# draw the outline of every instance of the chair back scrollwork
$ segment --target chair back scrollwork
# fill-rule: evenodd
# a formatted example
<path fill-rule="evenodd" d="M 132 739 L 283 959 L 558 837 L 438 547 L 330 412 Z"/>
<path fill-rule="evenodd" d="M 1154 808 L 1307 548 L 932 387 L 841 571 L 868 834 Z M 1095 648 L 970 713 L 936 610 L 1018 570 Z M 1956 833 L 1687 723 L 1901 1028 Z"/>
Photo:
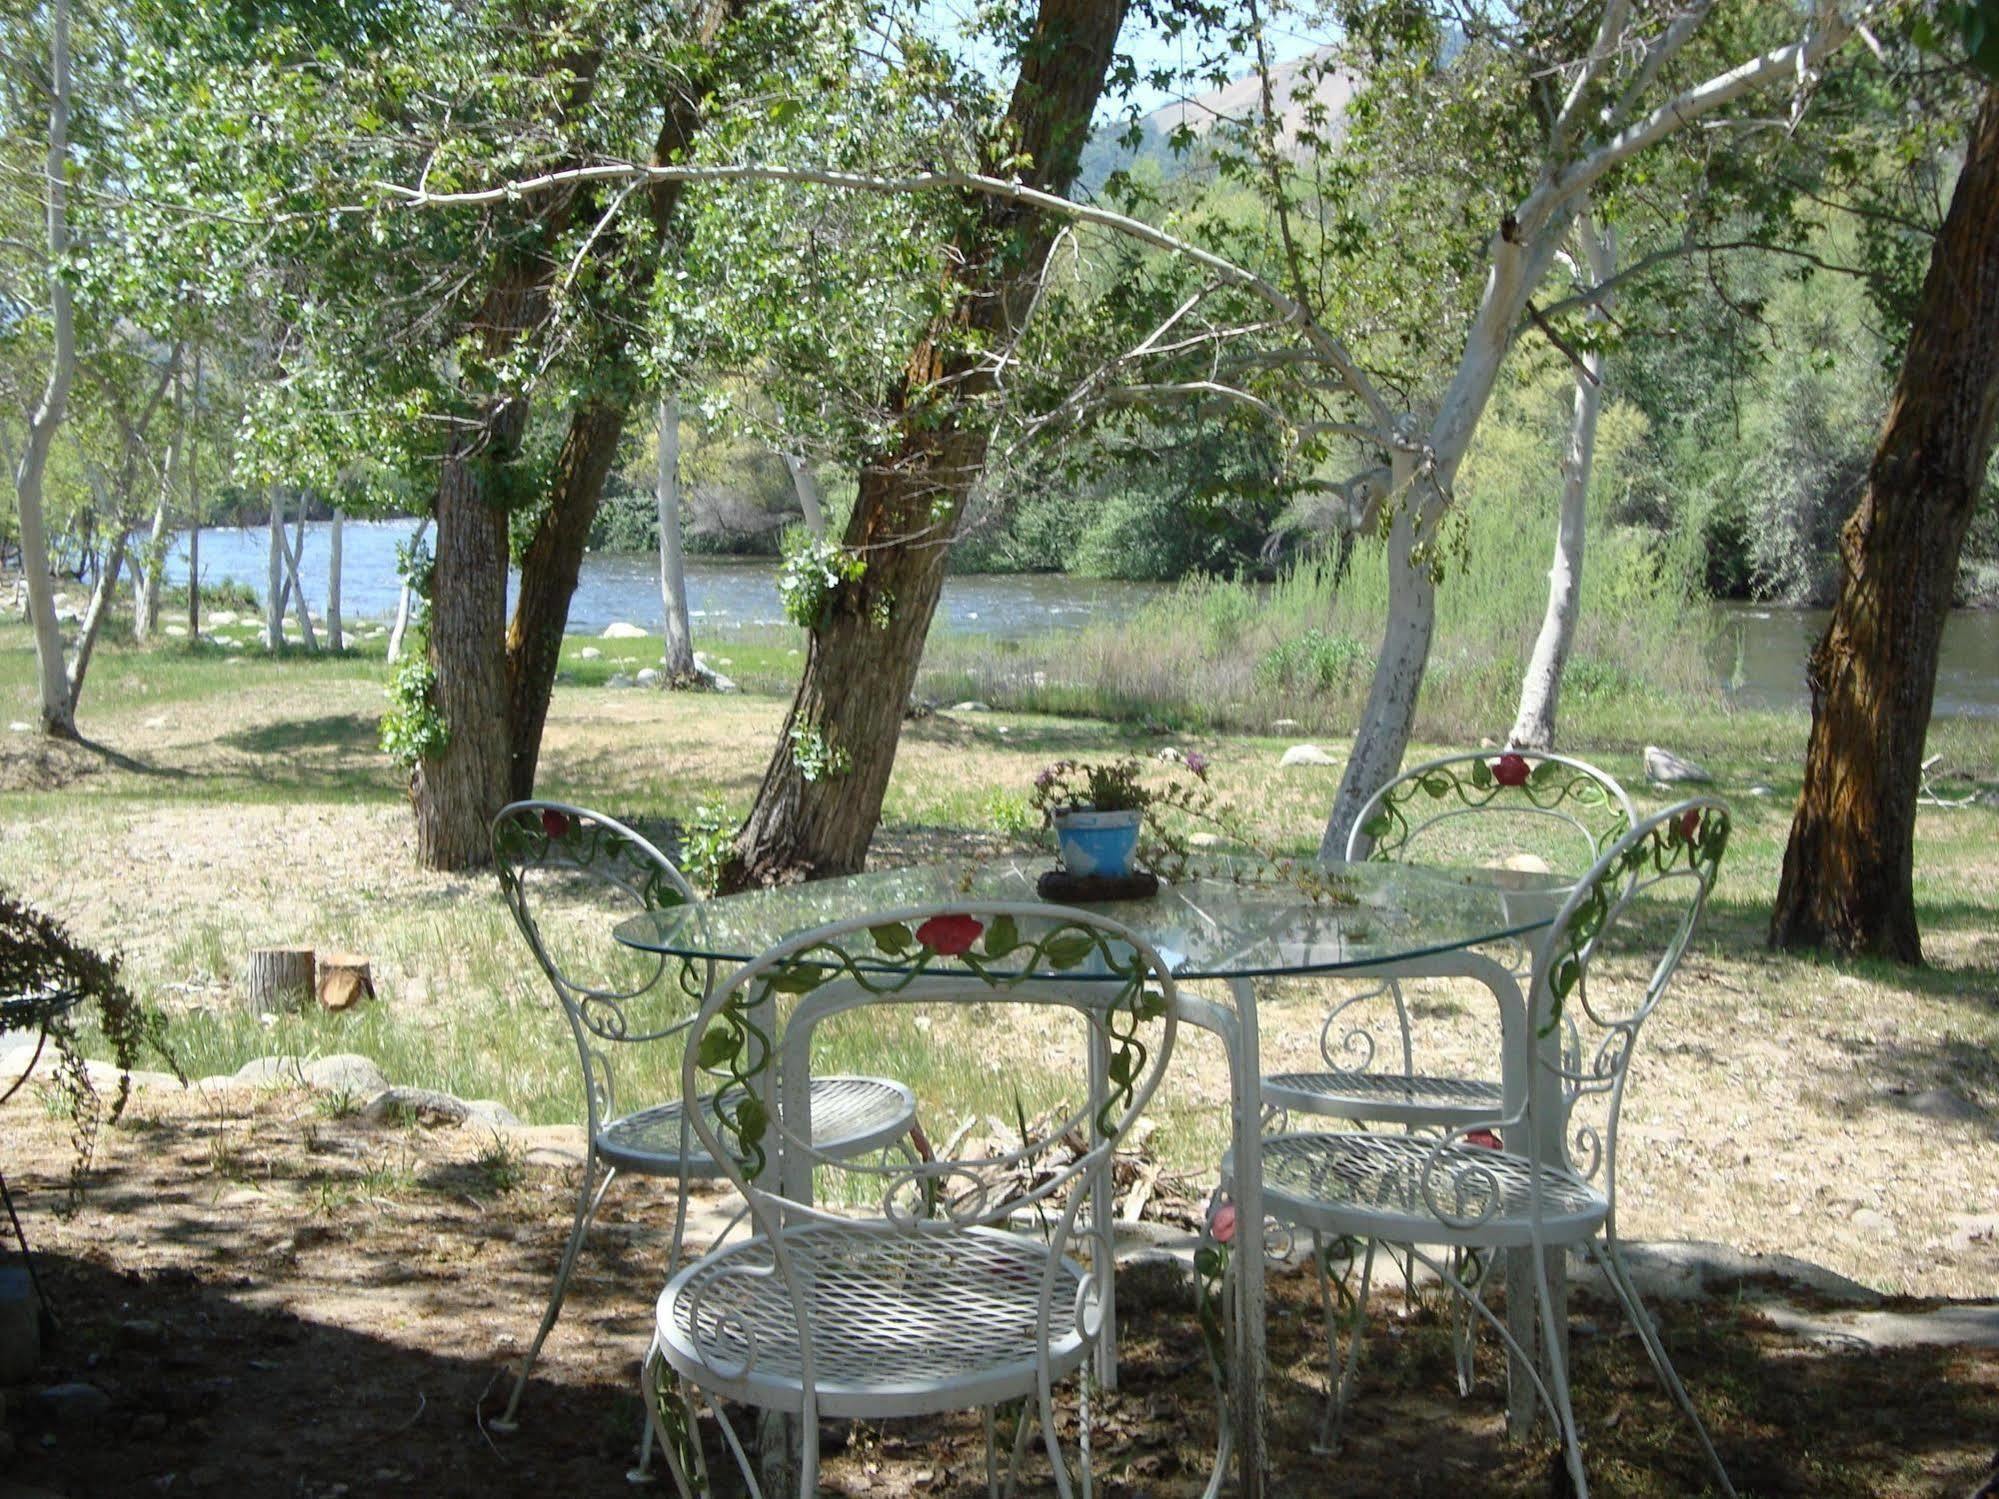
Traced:
<path fill-rule="evenodd" d="M 1509 751 L 1448 756 L 1410 769 L 1380 789 L 1361 809 L 1349 841 L 1347 857 L 1407 862 L 1480 863 L 1500 855 L 1532 854 L 1545 857 L 1554 873 L 1581 873 L 1634 825 L 1637 816 L 1628 795 L 1613 777 L 1586 762 L 1555 754 Z"/>
<path fill-rule="evenodd" d="M 529 800 L 504 807 L 492 824 L 491 841 L 504 900 L 562 1007 L 576 1043 L 585 1076 L 592 1134 L 617 1111 L 607 1044 L 659 1041 L 685 1033 L 710 985 L 709 965 L 631 949 L 613 938 L 610 930 L 619 918 L 693 902 L 697 897 L 685 879 L 653 844 L 623 823 L 587 809 L 553 801 Z"/>
<path fill-rule="evenodd" d="M 1538 949 L 1533 1011 L 1541 1035 L 1560 1025 L 1565 1043 L 1536 1067 L 1529 1109 L 1559 1109 L 1565 1160 L 1553 1162 L 1598 1185 L 1614 1204 L 1617 1131 L 1625 1089 L 1640 1032 L 1664 996 L 1694 936 L 1714 885 L 1731 830 L 1727 804 L 1708 796 L 1682 802 L 1643 821 L 1613 845 L 1569 897 Z"/>

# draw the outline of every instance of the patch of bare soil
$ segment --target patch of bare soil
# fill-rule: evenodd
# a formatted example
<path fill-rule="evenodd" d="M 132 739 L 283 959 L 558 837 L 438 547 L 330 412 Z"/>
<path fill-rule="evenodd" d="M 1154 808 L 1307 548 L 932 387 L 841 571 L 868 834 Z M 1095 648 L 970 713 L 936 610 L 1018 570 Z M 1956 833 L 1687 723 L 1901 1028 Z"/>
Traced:
<path fill-rule="evenodd" d="M 50 740 L 37 733 L 8 733 L 0 742 L 0 792 L 59 790 L 106 768 L 105 752 L 73 741 Z"/>
<path fill-rule="evenodd" d="M 656 1183 L 620 1182 L 613 1190 L 530 1390 L 518 1436 L 487 1430 L 541 1309 L 572 1211 L 573 1171 L 537 1165 L 490 1135 L 371 1126 L 296 1093 L 143 1096 L 105 1143 L 80 1212 L 55 1216 L 67 1160 L 62 1126 L 22 1099 L 0 1112 L 6 1163 L 63 1324 L 36 1382 L 84 1381 L 109 1396 L 107 1410 L 63 1421 L 13 1390 L 0 1468 L 18 1481 L 70 1497 L 205 1493 L 253 1496 L 623 1494 L 639 1418 L 634 1379 L 662 1269 L 669 1197 Z M 1999 1356 L 1939 1349 L 1857 1352 L 1797 1343 L 1746 1310 L 1707 1305 L 1664 1309 L 1665 1334 L 1744 1495 L 1848 1497 L 1965 1494 L 1986 1470 L 1999 1400 Z M 1548 1445 L 1505 1442 L 1498 1353 L 1482 1347 L 1480 1385 L 1469 1400 L 1455 1398 L 1447 1337 L 1434 1308 L 1380 1299 L 1347 1448 L 1335 1458 L 1312 1453 L 1325 1360 L 1309 1277 L 1279 1276 L 1272 1309 L 1275 1482 L 1279 1494 L 1536 1496 L 1548 1492 Z M 1109 1496 L 1169 1498 L 1200 1492 L 1213 1433 L 1213 1399 L 1187 1296 L 1133 1282 L 1124 1298 L 1123 1388 L 1095 1399 L 1096 1473 Z M 1703 1491 L 1699 1452 L 1612 1309 L 1577 1298 L 1577 1390 L 1596 1493 L 1675 1497 Z M 983 1450 L 975 1417 L 830 1430 L 826 1493 L 894 1496 L 983 1494 Z"/>

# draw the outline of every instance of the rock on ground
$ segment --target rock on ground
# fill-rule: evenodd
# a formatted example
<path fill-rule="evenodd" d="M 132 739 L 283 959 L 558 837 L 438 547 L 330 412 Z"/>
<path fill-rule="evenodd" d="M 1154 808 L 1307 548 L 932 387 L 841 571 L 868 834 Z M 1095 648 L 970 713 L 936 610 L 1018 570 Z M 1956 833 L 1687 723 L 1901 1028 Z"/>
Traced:
<path fill-rule="evenodd" d="M 1298 744 L 1286 750 L 1279 761 L 1280 767 L 1293 767 L 1302 766 L 1323 767 L 1336 765 L 1338 761 L 1324 749 L 1314 744 Z"/>
<path fill-rule="evenodd" d="M 1643 757 L 1645 773 L 1650 780 L 1662 784 L 1711 784 L 1714 779 L 1712 773 L 1698 763 L 1681 757 L 1657 746 L 1647 745 Z"/>
<path fill-rule="evenodd" d="M 623 621 L 614 621 L 602 630 L 600 639 L 646 639 L 647 631 Z"/>

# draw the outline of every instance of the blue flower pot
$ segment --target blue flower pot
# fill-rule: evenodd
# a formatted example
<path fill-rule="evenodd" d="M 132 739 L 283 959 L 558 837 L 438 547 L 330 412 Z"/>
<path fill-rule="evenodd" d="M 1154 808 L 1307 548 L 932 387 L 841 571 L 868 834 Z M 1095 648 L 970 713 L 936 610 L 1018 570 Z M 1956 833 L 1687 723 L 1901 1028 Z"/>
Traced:
<path fill-rule="evenodd" d="M 1119 878 L 1131 876 L 1143 815 L 1139 810 L 1105 812 L 1074 810 L 1055 815 L 1054 824 L 1062 866 L 1073 876 Z"/>

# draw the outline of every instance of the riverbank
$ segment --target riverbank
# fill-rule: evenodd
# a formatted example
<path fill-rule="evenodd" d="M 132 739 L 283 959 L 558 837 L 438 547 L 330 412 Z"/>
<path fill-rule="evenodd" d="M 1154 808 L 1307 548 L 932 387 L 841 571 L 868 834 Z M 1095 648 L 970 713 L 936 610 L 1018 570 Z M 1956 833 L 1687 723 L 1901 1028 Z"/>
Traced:
<path fill-rule="evenodd" d="M 0 880 L 125 956 L 133 982 L 171 1014 L 176 1045 L 195 1076 L 230 1072 L 257 1055 L 364 1052 L 396 1080 L 499 1101 L 530 1122 L 569 1121 L 576 1111 L 571 1049 L 486 875 L 438 876 L 413 869 L 402 784 L 375 744 L 383 668 L 368 656 L 268 659 L 253 651 L 171 644 L 139 651 L 112 639 L 100 650 L 82 716 L 92 747 L 48 746 L 29 733 L 0 733 Z M 1999 1233 L 1978 1221 L 1999 1190 L 1999 808 L 1924 809 L 1919 822 L 1918 903 L 1933 969 L 1912 973 L 1875 964 L 1832 965 L 1764 952 L 1761 942 L 1803 751 L 1801 715 L 1720 713 L 1649 724 L 1634 710 L 1632 732 L 1571 739 L 1566 746 L 1624 777 L 1649 805 L 1638 764 L 1645 742 L 1660 740 L 1709 764 L 1738 821 L 1703 945 L 1648 1043 L 1628 1115 L 1624 1214 L 1637 1237 L 1693 1237 L 1804 1255 L 1890 1290 L 1981 1295 L 1999 1280 Z M 1129 723 L 949 707 L 908 725 L 873 856 L 879 864 L 964 859 L 1029 847 L 1031 779 L 1050 758 L 1196 748 L 1211 759 L 1215 784 L 1277 844 L 1309 849 L 1336 781 L 1343 742 L 1321 736 L 1334 766 L 1282 767 L 1299 734 L 1152 733 Z M 598 649 L 555 694 L 544 752 L 543 791 L 639 820 L 668 839 L 704 806 L 726 821 L 746 810 L 785 707 L 779 695 L 666 694 L 591 685 L 618 665 L 610 642 L 569 642 L 572 653 Z M 240 1007 L 247 949 L 288 942 L 361 951 L 373 958 L 380 999 L 355 1015 L 262 1016 Z M 1191 1044 L 1158 1116 L 1157 1150 L 1178 1170 L 1211 1171 L 1220 1139 L 1221 1060 Z M 1999 789 L 1999 725 L 1941 724 L 1931 746 L 1987 790 Z M 1265 997 L 1286 1058 L 1307 1059 L 1325 996 L 1321 986 L 1273 985 Z M 1444 989 L 1424 1009 L 1437 1044 L 1474 1055 L 1485 1042 L 1476 997 Z M 30 660 L 23 628 L 0 625 L 0 723 L 30 718 Z M 992 1072 L 993 1108 L 1061 1084 L 1025 1046 Z M 678 1086 L 671 1058 L 653 1058 L 621 1083 L 636 1096 Z M 728 667 L 744 679 L 788 657 Z"/>

